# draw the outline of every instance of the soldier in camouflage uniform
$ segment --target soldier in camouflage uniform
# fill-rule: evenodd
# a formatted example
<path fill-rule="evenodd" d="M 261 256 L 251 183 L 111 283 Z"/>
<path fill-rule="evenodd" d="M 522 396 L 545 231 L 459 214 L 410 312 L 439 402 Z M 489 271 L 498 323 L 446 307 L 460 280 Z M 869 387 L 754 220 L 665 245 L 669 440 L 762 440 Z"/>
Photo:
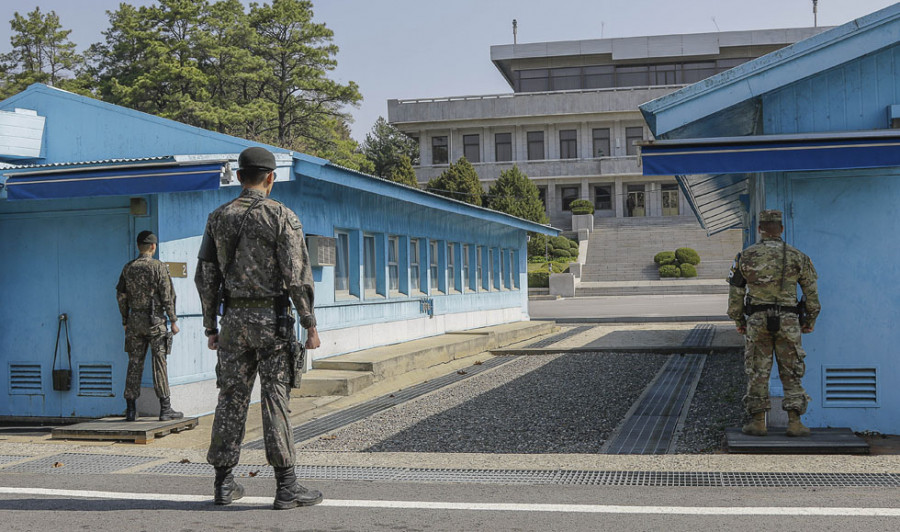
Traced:
<path fill-rule="evenodd" d="M 313 311 L 314 284 L 301 224 L 295 213 L 281 203 L 268 198 L 274 182 L 275 160 L 273 154 L 263 148 L 252 147 L 240 154 L 238 176 L 243 188 L 239 197 L 215 210 L 209 217 L 201 246 L 195 280 L 201 298 L 204 324 L 210 349 L 218 350 L 217 379 L 219 394 L 207 459 L 216 469 L 215 504 L 229 504 L 243 495 L 243 487 L 234 481 L 232 468 L 238 463 L 252 387 L 258 371 L 262 388 L 262 417 L 267 460 L 275 469 L 277 484 L 275 510 L 317 504 L 323 499 L 320 491 L 306 489 L 297 483 L 294 467 L 295 451 L 288 407 L 293 338 L 286 339 L 276 336 L 276 299 L 287 291 L 298 312 L 301 325 L 307 330 L 306 348 L 315 350 L 320 344 Z M 220 333 L 216 325 L 217 306 L 224 299 Z"/>
<path fill-rule="evenodd" d="M 125 330 L 125 349 L 129 356 L 124 395 L 126 402 L 126 421 L 134 421 L 136 417 L 136 400 L 140 393 L 145 356 L 149 345 L 152 352 L 152 372 L 155 391 L 160 403 L 160 421 L 183 418 L 183 414 L 172 409 L 167 374 L 168 336 L 166 325 L 166 315 L 171 323 L 171 335 L 179 332 L 175 310 L 175 294 L 167 266 L 153 257 L 157 247 L 158 239 L 151 231 L 142 231 L 136 239 L 140 256 L 124 266 L 116 288 L 118 304 Z"/>
<path fill-rule="evenodd" d="M 809 397 L 803 389 L 801 380 L 805 372 L 805 353 L 801 344 L 801 333 L 812 333 L 820 308 L 817 289 L 817 273 L 809 257 L 780 239 L 783 228 L 781 211 L 767 210 L 760 213 L 759 222 L 761 241 L 738 254 L 728 280 L 730 285 L 728 315 L 735 320 L 738 332 L 746 336 L 745 353 L 745 371 L 748 376 L 748 386 L 744 401 L 745 407 L 753 419 L 741 429 L 746 434 L 761 436 L 767 435 L 766 414 L 770 408 L 768 383 L 771 370 L 773 350 L 784 391 L 783 408 L 789 415 L 787 436 L 809 436 L 810 430 L 801 423 L 801 415 L 805 413 Z M 805 312 L 798 303 L 796 287 L 799 283 L 805 297 Z"/>

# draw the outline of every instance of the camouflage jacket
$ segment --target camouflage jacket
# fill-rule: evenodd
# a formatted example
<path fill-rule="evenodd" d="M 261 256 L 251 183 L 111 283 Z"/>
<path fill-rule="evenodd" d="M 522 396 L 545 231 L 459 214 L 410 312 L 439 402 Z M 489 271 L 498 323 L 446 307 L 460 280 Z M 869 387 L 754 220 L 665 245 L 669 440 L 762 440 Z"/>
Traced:
<path fill-rule="evenodd" d="M 787 244 L 779 237 L 764 237 L 761 241 L 738 254 L 732 269 L 733 275 L 739 273 L 746 282 L 746 287 L 731 286 L 729 291 L 728 314 L 739 326 L 745 326 L 745 295 L 752 305 L 778 304 L 791 307 L 797 305 L 797 285 L 799 284 L 806 298 L 806 318 L 804 324 L 812 328 L 821 309 L 817 288 L 817 273 L 809 257 L 795 248 Z"/>
<path fill-rule="evenodd" d="M 123 324 L 125 326 L 130 311 L 152 311 L 154 317 L 162 318 L 166 315 L 173 324 L 177 319 L 175 308 L 176 296 L 169 273 L 168 267 L 162 262 L 151 257 L 142 255 L 126 264 L 123 269 L 116 287 L 118 304 Z"/>
<path fill-rule="evenodd" d="M 279 202 L 268 198 L 260 191 L 244 189 L 238 198 L 219 207 L 208 218 L 194 281 L 201 299 L 204 328 L 215 328 L 219 289 L 222 284 L 231 298 L 260 298 L 275 297 L 287 290 L 298 312 L 301 324 L 305 329 L 316 325 L 314 313 L 314 283 L 308 254 L 300 221 L 293 211 Z M 243 217 L 253 203 L 257 203 L 248 214 L 239 238 L 238 232 Z M 233 259 L 227 272 L 222 272 L 233 251 Z"/>

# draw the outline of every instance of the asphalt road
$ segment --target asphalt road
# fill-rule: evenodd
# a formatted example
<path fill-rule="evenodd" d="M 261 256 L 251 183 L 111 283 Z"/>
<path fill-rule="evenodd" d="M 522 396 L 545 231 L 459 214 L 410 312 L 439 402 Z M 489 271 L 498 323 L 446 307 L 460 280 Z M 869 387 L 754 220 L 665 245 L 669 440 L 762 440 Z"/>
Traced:
<path fill-rule="evenodd" d="M 489 485 L 446 483 L 308 482 L 326 494 L 326 501 L 319 506 L 283 511 L 271 510 L 273 479 L 241 479 L 248 491 L 246 498 L 228 507 L 215 507 L 210 500 L 212 479 L 154 475 L 86 475 L 80 476 L 0 474 L 0 528 L 6 531 L 93 530 L 137 531 L 142 530 L 199 531 L 212 530 L 274 530 L 379 531 L 383 530 L 480 531 L 706 530 L 757 531 L 764 530 L 871 531 L 900 529 L 899 488 L 807 488 L 803 489 L 719 488 L 679 488 Z M 45 492 L 41 489 L 72 490 L 80 493 Z"/>
<path fill-rule="evenodd" d="M 583 297 L 552 300 L 535 299 L 529 301 L 529 312 L 532 319 L 577 319 L 589 321 L 613 321 L 625 318 L 639 318 L 663 320 L 687 317 L 701 321 L 708 319 L 727 320 L 727 294 L 710 294 L 708 295 L 662 295 Z"/>

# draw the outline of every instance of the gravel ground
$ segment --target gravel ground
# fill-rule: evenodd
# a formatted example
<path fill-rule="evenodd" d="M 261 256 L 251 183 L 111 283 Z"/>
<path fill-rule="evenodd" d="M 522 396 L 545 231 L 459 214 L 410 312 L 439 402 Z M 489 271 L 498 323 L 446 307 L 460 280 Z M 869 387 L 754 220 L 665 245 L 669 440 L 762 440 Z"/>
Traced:
<path fill-rule="evenodd" d="M 559 354 L 520 357 L 502 367 L 380 413 L 298 447 L 302 451 L 439 452 L 446 453 L 597 453 L 643 390 L 666 361 L 666 357 L 657 355 L 613 354 Z"/>
<path fill-rule="evenodd" d="M 722 450 L 725 428 L 740 426 L 745 422 L 742 400 L 746 385 L 746 378 L 743 371 L 743 353 L 738 353 L 708 355 L 690 407 L 683 429 L 679 435 L 676 448 L 677 453 L 703 453 L 718 452 Z"/>

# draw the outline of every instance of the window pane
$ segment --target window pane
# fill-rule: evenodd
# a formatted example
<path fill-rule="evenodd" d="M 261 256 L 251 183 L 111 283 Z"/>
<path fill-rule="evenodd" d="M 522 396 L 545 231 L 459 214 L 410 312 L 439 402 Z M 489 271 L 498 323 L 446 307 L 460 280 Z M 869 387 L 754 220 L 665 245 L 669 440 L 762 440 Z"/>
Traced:
<path fill-rule="evenodd" d="M 547 69 L 535 69 L 533 70 L 525 70 L 517 71 L 518 83 L 517 92 L 525 92 L 548 91 L 550 87 L 549 82 L 549 73 Z"/>
<path fill-rule="evenodd" d="M 480 162 L 480 136 L 476 134 L 471 135 L 463 135 L 464 157 L 470 162 L 475 163 Z"/>
<path fill-rule="evenodd" d="M 398 237 L 389 237 L 388 244 L 388 258 L 389 280 L 389 291 L 399 291 L 399 262 L 398 258 L 399 241 Z"/>
<path fill-rule="evenodd" d="M 477 288 L 483 288 L 482 282 L 483 278 L 483 248 L 479 245 L 476 249 L 476 260 L 475 283 Z"/>
<path fill-rule="evenodd" d="M 637 155 L 637 146 L 634 145 L 635 142 L 643 140 L 643 127 L 628 127 L 626 130 L 626 155 Z"/>
<path fill-rule="evenodd" d="M 374 236 L 364 236 L 364 290 L 376 290 L 376 269 L 375 246 L 375 240 Z"/>
<path fill-rule="evenodd" d="M 419 247 L 419 239 L 410 239 L 410 291 L 420 291 L 420 271 L 419 266 L 420 262 Z"/>
<path fill-rule="evenodd" d="M 495 254 L 494 249 L 489 249 L 488 271 L 488 285 L 489 289 L 494 289 L 494 281 L 495 283 L 494 274 Z"/>
<path fill-rule="evenodd" d="M 560 146 L 560 159 L 577 158 L 577 135 L 576 130 L 559 130 Z"/>
<path fill-rule="evenodd" d="M 535 131 L 531 132 L 527 132 L 527 152 L 528 160 L 540 160 L 544 159 L 544 135 L 543 131 Z"/>
<path fill-rule="evenodd" d="M 512 161 L 512 156 L 511 133 L 497 133 L 495 136 L 495 158 L 497 162 Z"/>
<path fill-rule="evenodd" d="M 470 282 L 470 247 L 467 245 L 463 245 L 461 250 L 462 264 L 462 290 L 470 290 L 471 287 Z"/>
<path fill-rule="evenodd" d="M 610 145 L 610 128 L 596 128 L 592 130 L 593 144 L 593 150 L 592 157 L 606 157 L 611 156 Z"/>
<path fill-rule="evenodd" d="M 645 86 L 649 85 L 648 67 L 644 66 L 640 66 L 636 67 L 617 67 L 616 72 L 616 86 L 620 87 L 641 86 Z"/>
<path fill-rule="evenodd" d="M 570 205 L 573 200 L 578 199 L 579 193 L 579 187 L 575 186 L 571 187 L 561 187 L 561 200 L 562 202 L 561 206 L 562 210 L 566 211 L 570 211 Z"/>
<path fill-rule="evenodd" d="M 436 137 L 432 137 L 432 164 L 446 164 L 448 161 L 448 144 L 446 136 L 438 136 Z"/>
<path fill-rule="evenodd" d="M 584 89 L 597 88 L 610 88 L 615 86 L 615 66 L 608 66 L 584 67 Z"/>
<path fill-rule="evenodd" d="M 434 291 L 439 289 L 438 276 L 439 273 L 438 268 L 438 241 L 430 241 L 429 245 L 430 249 L 430 289 Z"/>
<path fill-rule="evenodd" d="M 582 88 L 581 75 L 581 70 L 580 66 L 575 68 L 555 68 L 551 70 L 552 90 L 576 90 Z"/>
<path fill-rule="evenodd" d="M 459 288 L 456 283 L 455 271 L 456 263 L 456 257 L 455 250 L 456 244 L 452 243 L 448 243 L 447 252 L 447 263 L 448 285 L 451 290 L 458 290 Z"/>
<path fill-rule="evenodd" d="M 612 209 L 611 192 L 611 186 L 597 186 L 595 189 L 595 209 L 600 210 L 608 210 Z"/>
<path fill-rule="evenodd" d="M 335 270 L 335 289 L 338 291 L 349 291 L 349 269 L 348 265 L 349 251 L 349 235 L 345 233 L 337 233 L 337 254 Z"/>

